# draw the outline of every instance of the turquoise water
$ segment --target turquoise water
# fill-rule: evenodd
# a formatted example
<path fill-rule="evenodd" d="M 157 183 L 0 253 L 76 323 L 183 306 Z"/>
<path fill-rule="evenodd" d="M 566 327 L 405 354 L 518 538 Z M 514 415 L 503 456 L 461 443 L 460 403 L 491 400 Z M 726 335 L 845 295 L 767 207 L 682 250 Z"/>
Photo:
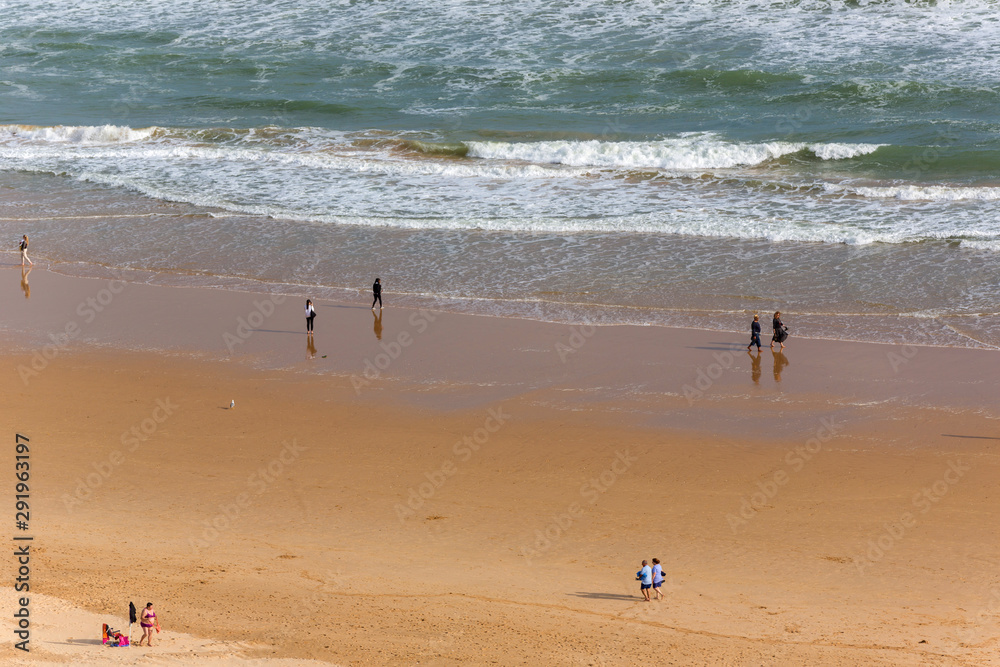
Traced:
<path fill-rule="evenodd" d="M 62 266 L 95 263 L 217 283 L 240 277 L 312 293 L 356 289 L 378 273 L 400 300 L 461 310 L 556 320 L 697 326 L 743 331 L 750 311 L 795 313 L 800 335 L 980 346 L 1000 346 L 997 201 L 1000 197 L 1000 14 L 996 2 L 580 2 L 273 2 L 250 6 L 226 2 L 2 3 L 0 30 L 0 232 L 14 238 L 30 229 L 37 255 Z"/>

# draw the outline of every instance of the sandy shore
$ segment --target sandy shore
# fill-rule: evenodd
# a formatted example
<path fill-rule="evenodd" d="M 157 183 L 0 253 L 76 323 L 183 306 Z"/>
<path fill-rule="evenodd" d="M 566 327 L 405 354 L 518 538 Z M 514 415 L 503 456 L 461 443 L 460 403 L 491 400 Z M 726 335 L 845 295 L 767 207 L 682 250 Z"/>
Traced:
<path fill-rule="evenodd" d="M 365 304 L 319 302 L 315 353 L 306 345 L 299 298 L 69 278 L 35 269 L 28 299 L 15 267 L 0 286 L 6 383 L 0 395 L 3 432 L 31 437 L 32 583 L 32 659 L 100 663 L 113 650 L 75 640 L 99 637 L 101 618 L 122 618 L 128 602 L 154 601 L 164 623 L 162 649 L 168 659 L 318 660 L 341 664 L 1000 665 L 1000 590 L 996 496 L 999 434 L 994 386 L 1000 355 L 992 351 L 896 347 L 793 339 L 784 355 L 747 356 L 743 335 L 626 327 L 592 328 L 387 309 L 379 322 Z M 660 557 L 669 576 L 662 602 L 641 603 L 634 575 L 642 558 Z M 6 642 L 2 659 L 25 656 Z"/>

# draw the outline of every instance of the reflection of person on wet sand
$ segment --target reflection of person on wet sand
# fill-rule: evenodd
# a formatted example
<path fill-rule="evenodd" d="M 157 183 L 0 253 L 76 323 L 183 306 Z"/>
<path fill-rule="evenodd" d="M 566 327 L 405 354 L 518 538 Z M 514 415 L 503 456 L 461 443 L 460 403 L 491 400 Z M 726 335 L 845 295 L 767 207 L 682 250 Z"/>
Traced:
<path fill-rule="evenodd" d="M 761 356 L 760 347 L 758 349 L 756 358 L 748 349 L 748 356 L 750 356 L 752 365 L 752 380 L 754 383 L 759 385 L 761 374 Z"/>
<path fill-rule="evenodd" d="M 382 314 L 380 309 L 376 314 L 373 310 L 374 322 L 374 332 L 375 336 L 378 340 L 382 340 L 382 332 L 383 328 L 382 323 Z"/>
<path fill-rule="evenodd" d="M 21 287 L 24 293 L 26 299 L 30 298 L 30 286 L 28 280 L 28 276 L 32 270 L 30 266 L 26 272 L 22 265 L 21 283 Z"/>
<path fill-rule="evenodd" d="M 314 336 L 310 335 L 307 335 L 307 353 L 309 360 L 315 357 L 317 351 L 314 342 Z"/>
<path fill-rule="evenodd" d="M 785 366 L 789 365 L 789 361 L 782 352 L 771 350 L 774 358 L 774 368 L 773 372 L 775 382 L 781 382 L 781 373 Z"/>

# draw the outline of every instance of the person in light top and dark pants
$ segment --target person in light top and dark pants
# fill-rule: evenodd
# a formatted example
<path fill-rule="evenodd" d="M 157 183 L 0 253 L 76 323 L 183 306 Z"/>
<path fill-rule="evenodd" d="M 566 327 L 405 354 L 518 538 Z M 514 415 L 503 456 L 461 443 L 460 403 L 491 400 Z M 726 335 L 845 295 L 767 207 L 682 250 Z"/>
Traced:
<path fill-rule="evenodd" d="M 309 336 L 313 335 L 313 323 L 316 313 L 311 300 L 307 299 L 305 307 L 307 334 Z"/>

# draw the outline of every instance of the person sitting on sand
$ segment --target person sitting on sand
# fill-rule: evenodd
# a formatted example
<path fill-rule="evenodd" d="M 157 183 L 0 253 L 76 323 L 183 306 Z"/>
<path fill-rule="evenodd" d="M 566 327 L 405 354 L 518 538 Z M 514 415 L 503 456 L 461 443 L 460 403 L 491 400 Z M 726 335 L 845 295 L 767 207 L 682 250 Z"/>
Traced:
<path fill-rule="evenodd" d="M 158 633 L 160 631 L 160 627 L 156 617 L 152 602 L 148 602 L 146 606 L 141 613 L 140 618 L 140 625 L 143 629 L 143 633 L 136 645 L 141 646 L 144 639 L 146 640 L 148 646 L 152 647 L 151 643 L 154 625 Z"/>
<path fill-rule="evenodd" d="M 636 577 L 640 582 L 640 589 L 645 601 L 650 601 L 650 592 L 653 582 L 653 573 L 646 560 L 642 560 L 642 569 L 636 573 Z"/>

